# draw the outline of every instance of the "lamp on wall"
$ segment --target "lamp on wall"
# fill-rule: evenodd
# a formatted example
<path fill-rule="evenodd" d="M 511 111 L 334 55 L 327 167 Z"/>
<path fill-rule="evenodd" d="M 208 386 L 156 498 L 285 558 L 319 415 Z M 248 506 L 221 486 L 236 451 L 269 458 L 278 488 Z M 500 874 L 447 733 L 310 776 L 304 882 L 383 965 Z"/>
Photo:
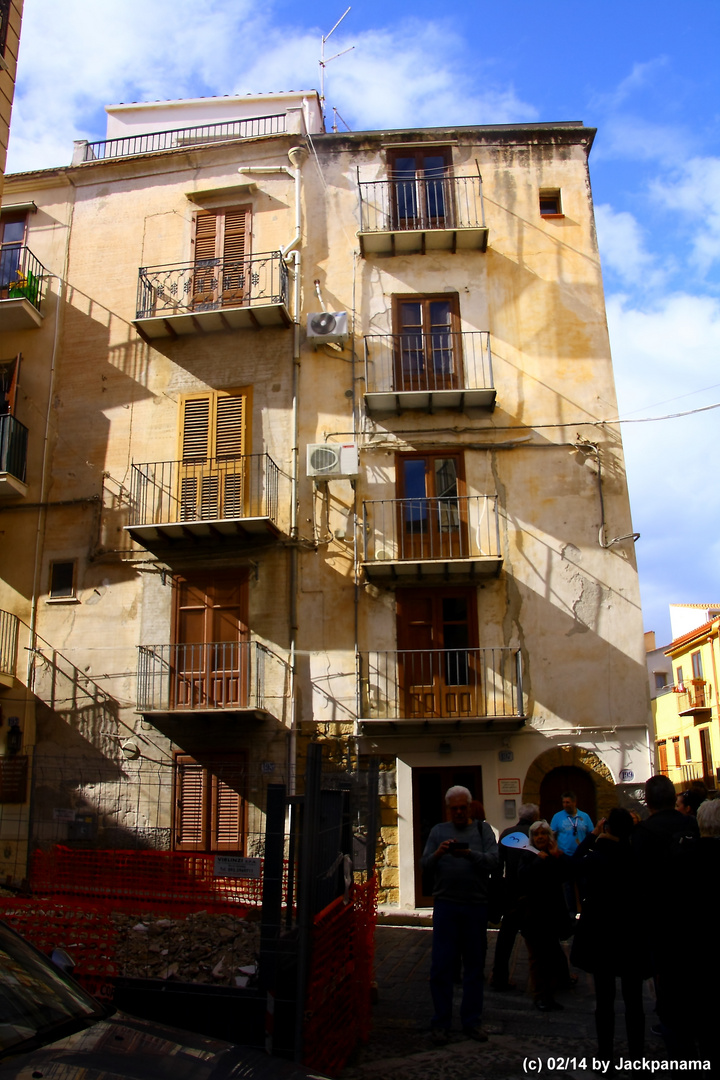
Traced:
<path fill-rule="evenodd" d="M 9 756 L 15 755 L 20 751 L 22 744 L 22 733 L 19 724 L 19 718 L 14 716 L 8 718 L 8 725 L 9 729 L 6 738 L 6 751 Z"/>

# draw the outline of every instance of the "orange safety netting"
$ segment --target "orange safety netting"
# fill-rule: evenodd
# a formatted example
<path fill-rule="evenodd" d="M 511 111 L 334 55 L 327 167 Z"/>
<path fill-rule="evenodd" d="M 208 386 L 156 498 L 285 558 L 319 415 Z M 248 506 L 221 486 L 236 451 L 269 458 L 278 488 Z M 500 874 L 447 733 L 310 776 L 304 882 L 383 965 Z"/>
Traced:
<path fill-rule="evenodd" d="M 242 916 L 248 907 L 260 905 L 262 894 L 262 880 L 214 876 L 214 854 L 167 851 L 110 849 L 78 850 L 57 846 L 48 851 L 35 851 L 32 858 L 30 884 L 33 895 L 87 897 L 94 904 L 113 910 L 138 911 L 149 910 L 183 914 L 198 910 L 225 911 Z"/>
<path fill-rule="evenodd" d="M 90 993 L 102 1000 L 111 1001 L 114 991 L 112 980 L 117 973 L 114 957 L 116 952 L 117 932 L 108 913 L 97 910 L 85 905 L 79 906 L 38 899 L 19 899 L 3 897 L 0 901 L 0 917 L 47 956 L 56 948 L 64 949 L 74 960 L 73 977 Z"/>
<path fill-rule="evenodd" d="M 316 916 L 313 924 L 311 962 L 305 1005 L 303 1031 L 303 1064 L 332 1075 L 338 1075 L 358 1041 L 368 1039 L 371 1020 L 371 985 L 373 977 L 374 939 L 377 899 L 377 883 L 374 875 L 367 883 L 354 886 L 349 903 L 340 896 Z"/>

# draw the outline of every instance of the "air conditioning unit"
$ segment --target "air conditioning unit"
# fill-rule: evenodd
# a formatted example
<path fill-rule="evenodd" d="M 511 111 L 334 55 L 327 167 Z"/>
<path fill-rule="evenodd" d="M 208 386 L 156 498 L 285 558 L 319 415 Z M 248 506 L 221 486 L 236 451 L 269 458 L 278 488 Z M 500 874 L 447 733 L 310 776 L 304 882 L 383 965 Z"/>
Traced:
<path fill-rule="evenodd" d="M 307 475 L 318 480 L 356 477 L 359 472 L 358 449 L 356 444 L 308 444 L 307 449 Z"/>
<path fill-rule="evenodd" d="M 327 344 L 344 344 L 348 338 L 348 319 L 347 312 L 320 312 L 307 315 L 307 339 L 309 343 L 314 345 Z"/>

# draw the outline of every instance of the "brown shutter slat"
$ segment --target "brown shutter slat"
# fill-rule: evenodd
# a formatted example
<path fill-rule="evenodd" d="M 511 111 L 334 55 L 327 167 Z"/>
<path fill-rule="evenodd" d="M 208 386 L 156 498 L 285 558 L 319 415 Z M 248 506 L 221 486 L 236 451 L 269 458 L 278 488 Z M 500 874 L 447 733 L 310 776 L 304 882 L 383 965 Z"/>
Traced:
<path fill-rule="evenodd" d="M 206 784 L 205 769 L 190 758 L 179 758 L 176 762 L 176 809 L 175 846 L 180 849 L 201 850 L 206 847 L 207 827 Z"/>
<path fill-rule="evenodd" d="M 239 457 L 243 451 L 244 396 L 219 396 L 216 405 L 216 438 L 215 457 L 220 458 Z"/>
<path fill-rule="evenodd" d="M 182 427 L 181 439 L 182 443 L 182 461 L 205 461 L 209 456 L 209 445 L 210 397 L 187 399 L 183 402 Z"/>

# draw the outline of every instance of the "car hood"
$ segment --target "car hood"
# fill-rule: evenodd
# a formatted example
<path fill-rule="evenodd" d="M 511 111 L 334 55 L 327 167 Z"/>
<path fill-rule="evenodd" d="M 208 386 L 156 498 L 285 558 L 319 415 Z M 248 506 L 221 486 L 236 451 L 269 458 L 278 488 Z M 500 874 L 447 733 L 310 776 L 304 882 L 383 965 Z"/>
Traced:
<path fill-rule="evenodd" d="M 81 1031 L 32 1051 L 15 1055 L 0 1062 L 0 1080 L 211 1080 L 268 1080 L 282 1077 L 288 1080 L 317 1076 L 291 1063 L 221 1041 L 132 1018 L 117 1012 L 113 1017 L 96 1023 Z"/>

